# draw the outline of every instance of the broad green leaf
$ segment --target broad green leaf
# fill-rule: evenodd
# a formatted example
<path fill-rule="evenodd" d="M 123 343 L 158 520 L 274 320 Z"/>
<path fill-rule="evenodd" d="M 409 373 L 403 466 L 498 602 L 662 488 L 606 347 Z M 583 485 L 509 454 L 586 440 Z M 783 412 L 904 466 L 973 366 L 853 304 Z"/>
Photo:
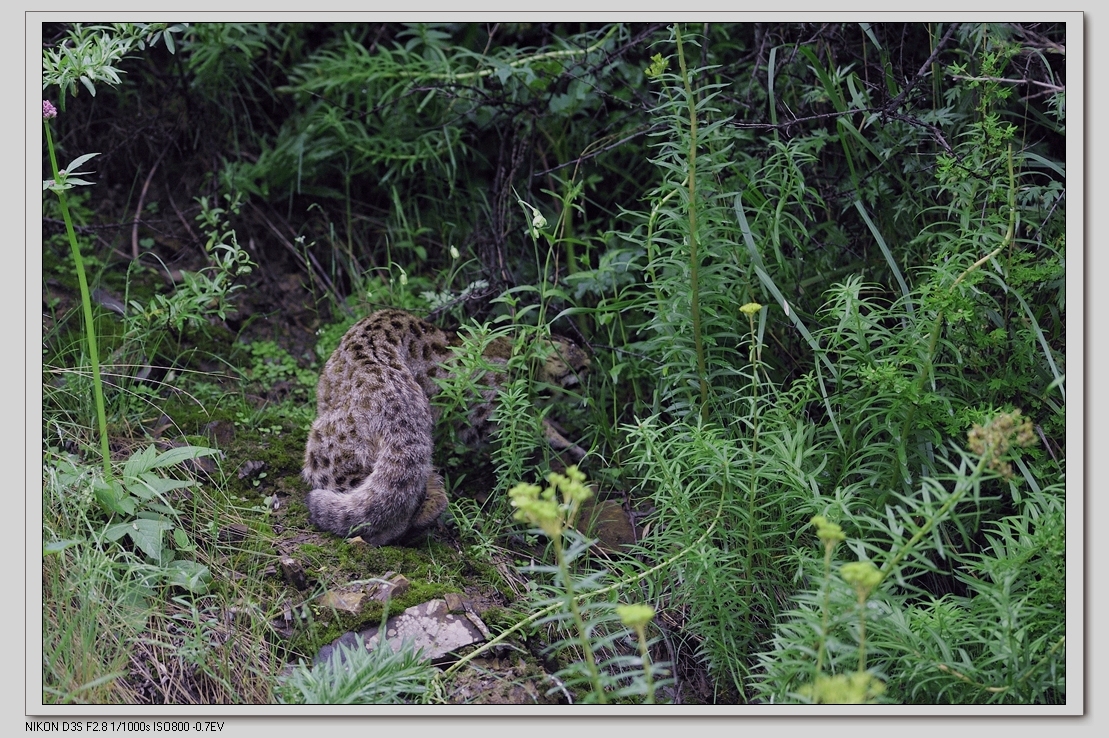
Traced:
<path fill-rule="evenodd" d="M 170 584 L 182 587 L 196 594 L 205 594 L 212 579 L 209 569 L 205 566 L 196 562 L 184 560 L 177 560 L 170 563 L 167 569 L 167 577 Z"/>
<path fill-rule="evenodd" d="M 143 510 L 136 515 L 142 517 L 159 517 L 176 518 L 179 514 L 176 510 L 169 506 L 158 502 L 150 501 L 145 505 Z"/>
<path fill-rule="evenodd" d="M 57 554 L 66 549 L 80 544 L 85 542 L 79 539 L 62 539 L 64 540 L 54 541 L 44 544 L 43 549 L 43 555 Z"/>
<path fill-rule="evenodd" d="M 106 511 L 111 513 L 130 516 L 134 514 L 136 508 L 134 499 L 124 488 L 121 482 L 114 480 L 107 482 L 97 480 L 94 484 L 94 493 L 97 500 Z"/>
<path fill-rule="evenodd" d="M 99 151 L 95 153 L 91 153 L 80 156 L 72 161 L 64 168 L 66 172 L 71 174 L 87 161 L 94 157 L 99 155 Z"/>
<path fill-rule="evenodd" d="M 184 530 L 177 526 L 172 533 L 175 546 L 180 550 L 189 550 L 193 548 L 192 544 Z"/>
<path fill-rule="evenodd" d="M 150 465 L 151 469 L 177 464 L 185 460 L 215 455 L 219 453 L 217 449 L 207 447 L 195 446 L 183 446 L 170 449 L 159 456 L 155 462 Z"/>
<path fill-rule="evenodd" d="M 104 538 L 110 541 L 114 541 L 118 540 L 129 533 L 131 530 L 131 521 L 111 525 L 104 529 Z"/>
<path fill-rule="evenodd" d="M 145 553 L 153 559 L 161 559 L 164 547 L 162 543 L 163 533 L 174 526 L 170 521 L 139 518 L 131 522 L 128 534 L 136 545 Z"/>
<path fill-rule="evenodd" d="M 155 494 L 164 494 L 177 489 L 187 488 L 195 485 L 195 482 L 188 480 L 180 480 L 162 477 L 157 475 L 152 472 L 145 472 L 135 481 L 139 484 L 132 483 L 128 488 L 137 494 L 139 493 L 132 487 L 144 487 L 148 490 L 145 495 L 141 495 L 144 499 L 148 499 Z"/>
<path fill-rule="evenodd" d="M 128 459 L 124 466 L 123 473 L 123 477 L 138 477 L 144 472 L 152 468 L 152 464 L 158 455 L 153 445 L 149 445 L 140 451 L 133 453 Z"/>

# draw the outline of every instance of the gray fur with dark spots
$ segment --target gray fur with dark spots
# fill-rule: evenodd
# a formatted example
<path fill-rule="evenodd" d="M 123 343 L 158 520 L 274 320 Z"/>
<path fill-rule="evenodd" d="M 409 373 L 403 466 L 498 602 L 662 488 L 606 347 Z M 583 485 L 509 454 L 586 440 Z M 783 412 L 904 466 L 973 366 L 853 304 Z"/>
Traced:
<path fill-rule="evenodd" d="M 430 324 L 400 310 L 382 310 L 352 326 L 326 364 L 317 387 L 318 413 L 308 437 L 303 476 L 314 488 L 307 496 L 311 522 L 320 528 L 342 536 L 360 536 L 370 545 L 386 545 L 417 533 L 433 524 L 448 504 L 441 480 L 431 469 L 433 416 L 428 391 L 435 386 L 427 379 L 428 371 L 450 355 L 447 334 Z"/>
<path fill-rule="evenodd" d="M 317 417 L 308 436 L 303 476 L 313 488 L 307 499 L 310 521 L 319 528 L 343 536 L 360 536 L 372 546 L 403 542 L 433 525 L 448 504 L 443 482 L 431 466 L 433 428 L 437 414 L 428 400 L 439 391 L 433 379 L 450 372 L 443 367 L 453 356 L 448 344 L 458 341 L 434 325 L 401 310 L 388 309 L 376 312 L 351 327 L 325 365 L 317 389 Z M 575 372 L 589 366 L 588 358 L 580 348 L 562 339 L 552 339 L 553 358 L 548 359 L 541 372 L 546 381 L 568 386 L 576 380 Z M 496 389 L 488 389 L 470 417 L 476 427 L 469 434 L 475 442 L 487 423 Z M 512 344 L 506 339 L 497 339 L 485 355 L 495 363 L 504 364 Z M 556 434 L 547 438 L 557 448 L 567 448 L 579 458 L 585 453 Z M 497 376 L 486 377 L 489 385 L 497 384 Z"/>

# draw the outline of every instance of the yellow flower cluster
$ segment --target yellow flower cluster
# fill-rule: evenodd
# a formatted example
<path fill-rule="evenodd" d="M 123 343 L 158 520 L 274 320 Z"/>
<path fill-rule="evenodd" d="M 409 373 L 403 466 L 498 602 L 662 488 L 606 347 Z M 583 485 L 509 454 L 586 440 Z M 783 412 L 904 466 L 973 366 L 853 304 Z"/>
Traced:
<path fill-rule="evenodd" d="M 565 475 L 553 472 L 547 476 L 548 485 L 545 489 L 533 484 L 521 483 L 509 490 L 510 504 L 516 508 L 515 520 L 529 523 L 538 527 L 547 535 L 553 538 L 560 535 L 565 526 L 572 525 L 581 503 L 592 496 L 592 491 L 585 483 L 586 477 L 575 465 L 568 468 Z"/>
<path fill-rule="evenodd" d="M 823 515 L 818 515 L 811 518 L 810 523 L 817 528 L 817 533 L 818 537 L 826 547 L 833 546 L 838 543 L 845 540 L 845 535 L 840 525 L 829 521 Z"/>

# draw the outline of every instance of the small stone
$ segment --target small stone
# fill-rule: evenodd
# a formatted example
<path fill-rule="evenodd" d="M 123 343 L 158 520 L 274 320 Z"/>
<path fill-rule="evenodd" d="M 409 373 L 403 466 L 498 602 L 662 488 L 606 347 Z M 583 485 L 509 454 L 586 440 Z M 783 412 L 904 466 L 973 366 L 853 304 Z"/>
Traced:
<path fill-rule="evenodd" d="M 348 632 L 330 644 L 322 647 L 313 660 L 313 664 L 319 664 L 328 661 L 341 644 L 351 648 L 358 646 L 358 640 L 356 634 L 352 632 Z"/>
<path fill-rule="evenodd" d="M 369 598 L 380 602 L 384 602 L 393 597 L 400 597 L 409 589 L 410 583 L 404 575 L 397 574 L 387 581 L 374 582 L 366 587 L 366 593 Z M 386 579 L 391 572 L 385 575 L 382 579 Z"/>
<path fill-rule="evenodd" d="M 636 534 L 632 524 L 620 503 L 609 500 L 589 500 L 581 506 L 578 527 L 588 535 L 598 539 L 598 545 L 607 551 L 615 553 L 624 547 L 636 543 Z"/>
<path fill-rule="evenodd" d="M 302 591 L 308 588 L 308 582 L 302 566 L 298 561 L 290 557 L 281 557 L 279 560 L 283 575 L 286 581 L 297 589 Z"/>
<path fill-rule="evenodd" d="M 230 446 L 235 436 L 236 428 L 232 423 L 221 420 L 216 420 L 207 424 L 204 428 L 204 433 L 216 447 L 225 448 Z"/>
<path fill-rule="evenodd" d="M 238 471 L 237 475 L 240 480 L 255 476 L 263 470 L 266 465 L 264 461 L 256 460 L 248 460 L 241 465 Z"/>
<path fill-rule="evenodd" d="M 246 539 L 249 533 L 249 529 L 246 525 L 235 523 L 220 529 L 217 534 L 217 538 L 222 542 L 238 542 Z"/>
<path fill-rule="evenodd" d="M 330 590 L 323 595 L 320 600 L 321 607 L 328 608 L 347 613 L 357 615 L 361 609 L 362 602 L 365 598 L 364 592 L 345 592 L 334 590 Z"/>

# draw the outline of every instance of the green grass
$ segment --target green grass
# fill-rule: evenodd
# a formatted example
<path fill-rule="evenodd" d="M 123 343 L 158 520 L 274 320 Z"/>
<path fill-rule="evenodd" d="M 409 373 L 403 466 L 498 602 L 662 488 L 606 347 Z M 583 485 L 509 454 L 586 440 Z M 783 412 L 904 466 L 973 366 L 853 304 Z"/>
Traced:
<path fill-rule="evenodd" d="M 1062 705 L 1066 696 L 1066 511 L 1065 26 L 1053 24 L 904 23 L 807 26 L 580 24 L 213 24 L 90 28 L 47 23 L 44 65 L 60 114 L 49 121 L 61 162 L 98 150 L 96 184 L 67 191 L 68 216 L 54 191 L 44 191 L 43 300 L 43 698 L 45 702 L 255 704 L 314 699 L 444 702 L 493 650 L 525 660 L 518 673 L 557 673 L 545 698 L 592 702 L 855 702 Z M 299 476 L 317 372 L 354 319 L 384 305 L 407 309 L 461 331 L 463 372 L 444 385 L 436 456 L 451 489 L 450 517 L 419 546 L 366 549 L 311 529 Z M 322 644 L 431 597 L 480 591 L 495 638 L 432 679 L 410 659 L 369 657 L 352 670 L 306 666 Z M 544 535 L 513 521 L 509 490 L 564 467 L 540 439 L 541 417 L 556 421 L 582 449 L 591 491 L 634 516 L 637 542 L 621 552 L 594 546 L 559 519 Z M 516 342 L 490 446 L 463 447 L 456 431 L 481 393 L 482 347 L 498 335 Z M 548 397 L 534 381 L 541 337 L 554 331 L 589 349 L 591 366 L 579 385 Z M 349 616 L 320 605 L 326 590 L 394 571 L 412 582 L 404 596 Z M 91 51 L 77 59 L 97 96 L 52 55 L 62 43 Z M 617 617 L 617 604 L 647 603 L 655 615 L 640 631 Z M 297 558 L 310 584 L 300 591 L 281 577 L 280 556 Z M 123 298 L 124 310 L 92 303 L 97 289 Z M 1035 96 L 1006 81 L 1017 72 L 1037 82 Z M 130 222 L 138 210 L 139 259 L 133 259 Z M 127 53 L 90 53 L 118 38 Z"/>

